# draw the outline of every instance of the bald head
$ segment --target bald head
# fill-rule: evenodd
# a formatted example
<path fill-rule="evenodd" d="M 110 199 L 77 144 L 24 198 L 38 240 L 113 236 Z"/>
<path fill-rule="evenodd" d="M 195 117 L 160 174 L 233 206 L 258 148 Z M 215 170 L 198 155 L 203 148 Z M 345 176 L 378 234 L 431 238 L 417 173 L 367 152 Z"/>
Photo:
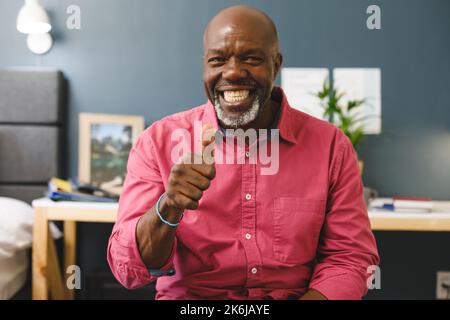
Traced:
<path fill-rule="evenodd" d="M 264 38 L 265 44 L 277 53 L 279 51 L 277 30 L 275 25 L 271 18 L 267 14 L 260 10 L 250 6 L 239 5 L 227 8 L 221 11 L 214 17 L 210 21 L 205 29 L 204 36 L 204 43 L 205 49 L 211 41 L 211 38 L 216 38 L 218 33 L 222 35 L 226 33 L 230 34 L 235 33 L 240 33 L 244 31 L 249 32 L 256 36 L 258 35 Z"/>
<path fill-rule="evenodd" d="M 275 79 L 282 63 L 282 56 L 279 52 L 277 34 L 274 22 L 263 12 L 250 6 L 234 6 L 221 11 L 210 21 L 205 30 L 204 37 L 204 84 L 209 100 L 213 102 L 219 122 L 225 127 L 230 128 L 265 128 L 272 119 L 278 102 L 274 104 L 271 99 L 271 94 Z"/>

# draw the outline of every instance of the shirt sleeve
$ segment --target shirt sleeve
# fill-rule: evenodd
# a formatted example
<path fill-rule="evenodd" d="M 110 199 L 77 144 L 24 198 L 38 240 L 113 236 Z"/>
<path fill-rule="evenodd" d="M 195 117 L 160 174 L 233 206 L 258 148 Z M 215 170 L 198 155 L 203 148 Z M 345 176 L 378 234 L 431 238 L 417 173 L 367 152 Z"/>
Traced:
<path fill-rule="evenodd" d="M 349 139 L 339 131 L 337 135 L 336 152 L 336 157 L 332 159 L 331 166 L 329 193 L 327 204 L 327 212 L 318 247 L 317 262 L 313 272 L 309 287 L 318 291 L 329 299 L 361 299 L 367 292 L 368 266 L 373 265 L 378 265 L 379 259 L 375 239 L 371 230 L 367 209 L 363 197 L 363 186 L 359 173 L 356 153 Z"/>
<path fill-rule="evenodd" d="M 172 252 L 166 263 L 155 273 L 150 273 L 142 259 L 137 245 L 136 234 L 136 229 L 137 223 L 141 216 L 154 206 L 160 196 L 164 191 L 164 185 L 158 167 L 148 128 L 140 137 L 130 152 L 127 167 L 127 173 L 119 203 L 118 217 L 111 234 L 108 245 L 107 259 L 113 274 L 120 283 L 127 288 L 131 289 L 141 287 L 155 280 L 159 276 L 167 274 L 172 274 L 174 253 L 176 252 L 177 240 L 175 236 L 172 248 Z"/>

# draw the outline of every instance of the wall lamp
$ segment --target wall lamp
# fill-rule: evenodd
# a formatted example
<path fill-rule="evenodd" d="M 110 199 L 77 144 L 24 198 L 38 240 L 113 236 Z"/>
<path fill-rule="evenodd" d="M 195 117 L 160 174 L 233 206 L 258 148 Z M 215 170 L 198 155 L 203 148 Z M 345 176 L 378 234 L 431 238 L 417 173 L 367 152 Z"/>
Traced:
<path fill-rule="evenodd" d="M 40 55 L 47 53 L 52 48 L 53 40 L 50 34 L 51 26 L 49 17 L 43 6 L 40 4 L 39 0 L 25 0 L 25 3 L 20 10 L 17 19 L 17 30 L 22 33 L 27 34 L 27 47 L 34 53 Z"/>

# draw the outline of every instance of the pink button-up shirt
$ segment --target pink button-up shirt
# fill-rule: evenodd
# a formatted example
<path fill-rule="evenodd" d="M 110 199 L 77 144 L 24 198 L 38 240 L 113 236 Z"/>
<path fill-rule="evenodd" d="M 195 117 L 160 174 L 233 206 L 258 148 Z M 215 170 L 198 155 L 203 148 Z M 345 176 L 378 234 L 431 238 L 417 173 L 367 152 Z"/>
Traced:
<path fill-rule="evenodd" d="M 350 142 L 344 134 L 334 126 L 291 108 L 282 90 L 276 87 L 273 93 L 282 101 L 278 125 L 280 137 L 279 152 L 279 169 L 276 174 L 262 175 L 260 163 L 216 164 L 216 176 L 208 190 L 204 192 L 198 210 L 186 210 L 183 219 L 177 229 L 171 256 L 161 270 L 175 269 L 175 275 L 155 277 L 151 275 L 142 260 L 136 242 L 136 225 L 139 218 L 153 206 L 164 191 L 173 164 L 171 154 L 177 142 L 170 139 L 175 129 L 184 128 L 194 136 L 194 121 L 209 123 L 218 128 L 214 107 L 210 102 L 196 108 L 169 116 L 152 124 L 140 137 L 130 153 L 125 184 L 120 200 L 118 218 L 109 241 L 108 250 L 108 262 L 115 277 L 127 288 L 137 288 L 157 279 L 157 299 L 275 299 L 298 298 L 310 288 L 317 290 L 330 299 L 360 299 L 367 291 L 368 266 L 378 264 L 379 260 L 375 243 L 362 194 L 363 186 L 359 174 L 356 154 Z"/>

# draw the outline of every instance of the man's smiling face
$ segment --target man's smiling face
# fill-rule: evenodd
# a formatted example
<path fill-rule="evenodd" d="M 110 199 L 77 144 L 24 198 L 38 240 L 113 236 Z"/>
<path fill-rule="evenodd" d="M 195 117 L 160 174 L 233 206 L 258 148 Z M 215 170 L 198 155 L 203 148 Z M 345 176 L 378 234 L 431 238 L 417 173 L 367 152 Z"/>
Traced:
<path fill-rule="evenodd" d="M 270 97 L 276 75 L 281 64 L 281 56 L 278 52 L 275 29 L 271 29 L 271 25 L 261 13 L 245 7 L 240 7 L 229 10 L 225 10 L 212 20 L 205 31 L 204 40 L 204 84 L 209 99 L 215 106 L 218 119 L 222 126 L 234 128 L 249 126 L 258 119 L 270 103 Z"/>

